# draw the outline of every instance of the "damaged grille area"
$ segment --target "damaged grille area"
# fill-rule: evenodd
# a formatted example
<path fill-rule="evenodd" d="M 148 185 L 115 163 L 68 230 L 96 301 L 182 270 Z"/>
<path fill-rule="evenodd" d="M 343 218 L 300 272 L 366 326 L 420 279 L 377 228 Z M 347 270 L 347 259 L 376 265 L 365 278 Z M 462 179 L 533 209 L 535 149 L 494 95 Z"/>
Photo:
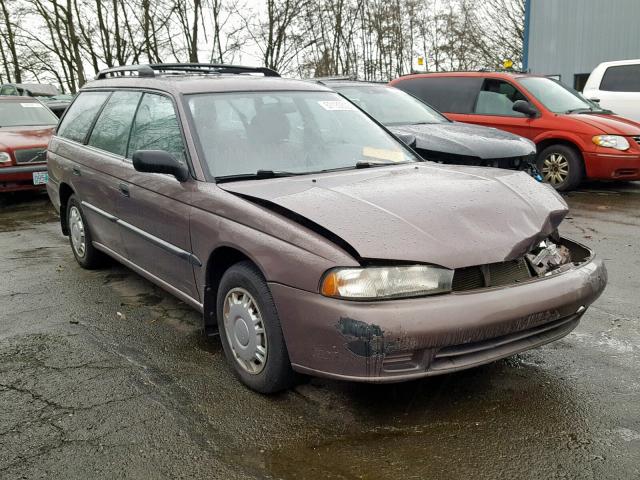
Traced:
<path fill-rule="evenodd" d="M 510 261 L 457 269 L 454 274 L 453 280 L 452 291 L 465 291 L 489 287 L 508 285 L 528 280 L 533 277 L 526 260 L 523 256 L 522 258 Z"/>
<path fill-rule="evenodd" d="M 31 148 L 29 149 L 23 149 L 15 150 L 14 153 L 15 159 L 17 164 L 42 163 L 46 161 L 46 149 L 42 148 Z"/>
<path fill-rule="evenodd" d="M 562 272 L 588 259 L 590 255 L 589 251 L 581 246 L 563 239 L 561 245 L 548 240 L 543 241 L 523 257 L 509 261 L 455 269 L 452 285 L 452 292 L 461 292 L 484 288 L 510 285 L 528 281 L 532 279 Z"/>

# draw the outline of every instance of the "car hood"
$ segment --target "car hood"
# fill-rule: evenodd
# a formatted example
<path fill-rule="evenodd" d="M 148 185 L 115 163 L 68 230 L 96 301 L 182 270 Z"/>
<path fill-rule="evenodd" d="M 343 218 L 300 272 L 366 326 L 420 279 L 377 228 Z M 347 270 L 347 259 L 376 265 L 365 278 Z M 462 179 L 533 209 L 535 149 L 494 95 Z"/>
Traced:
<path fill-rule="evenodd" d="M 567 116 L 574 120 L 598 129 L 602 134 L 612 134 L 626 136 L 636 136 L 640 135 L 640 124 L 632 120 L 616 115 L 581 114 L 569 114 Z"/>
<path fill-rule="evenodd" d="M 224 183 L 218 184 L 221 188 L 284 214 L 293 211 L 292 220 L 302 218 L 340 238 L 356 251 L 360 259 L 429 263 L 454 268 L 498 262 L 520 257 L 557 228 L 567 212 L 567 205 L 553 189 L 536 181 L 523 172 L 476 167 L 442 166 L 429 162 L 416 164 L 364 169 L 318 175 Z"/>
<path fill-rule="evenodd" d="M 54 127 L 2 127 L 0 130 L 0 149 L 7 150 L 16 150 L 24 148 L 46 147 L 53 133 Z"/>
<path fill-rule="evenodd" d="M 416 136 L 416 149 L 486 159 L 493 159 L 526 156 L 535 153 L 535 146 L 531 141 L 524 138 L 498 129 L 473 125 L 457 122 L 448 123 L 398 126 L 390 126 L 389 129 L 396 134 L 410 134 Z"/>

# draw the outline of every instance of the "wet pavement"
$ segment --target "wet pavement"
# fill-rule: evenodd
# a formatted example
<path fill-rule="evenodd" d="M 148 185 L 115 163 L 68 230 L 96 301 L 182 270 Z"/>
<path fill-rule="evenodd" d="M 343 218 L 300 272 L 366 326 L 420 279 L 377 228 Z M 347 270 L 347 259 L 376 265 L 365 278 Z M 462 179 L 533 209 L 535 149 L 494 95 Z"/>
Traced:
<path fill-rule="evenodd" d="M 612 185 L 595 183 L 567 196 L 572 210 L 561 231 L 594 248 L 608 262 L 609 286 L 572 334 L 561 341 L 509 359 L 461 373 L 398 385 L 372 386 L 313 379 L 284 394 L 266 397 L 247 391 L 233 377 L 225 364 L 219 340 L 203 340 L 197 313 L 132 272 L 115 263 L 99 271 L 85 271 L 78 267 L 45 194 L 0 196 L 0 479 L 148 478 L 419 479 L 501 478 L 640 479 L 640 273 L 640 183 Z"/>

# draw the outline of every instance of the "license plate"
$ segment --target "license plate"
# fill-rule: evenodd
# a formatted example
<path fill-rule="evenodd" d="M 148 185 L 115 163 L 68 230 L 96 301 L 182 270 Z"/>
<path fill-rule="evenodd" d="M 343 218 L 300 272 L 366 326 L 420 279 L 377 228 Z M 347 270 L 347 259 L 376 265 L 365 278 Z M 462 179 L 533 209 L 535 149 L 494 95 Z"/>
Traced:
<path fill-rule="evenodd" d="M 48 181 L 48 172 L 33 172 L 32 174 L 33 184 L 35 185 L 39 185 L 46 184 Z"/>

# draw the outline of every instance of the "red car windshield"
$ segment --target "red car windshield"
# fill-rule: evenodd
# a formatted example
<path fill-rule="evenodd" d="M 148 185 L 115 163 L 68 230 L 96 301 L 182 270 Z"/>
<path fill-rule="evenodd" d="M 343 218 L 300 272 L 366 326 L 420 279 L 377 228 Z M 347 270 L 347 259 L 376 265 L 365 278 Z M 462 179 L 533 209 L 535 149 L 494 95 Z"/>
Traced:
<path fill-rule="evenodd" d="M 57 124 L 58 120 L 56 116 L 48 108 L 36 101 L 28 101 L 12 100 L 10 101 L 0 101 L 0 127 L 33 126 L 47 126 Z"/>

